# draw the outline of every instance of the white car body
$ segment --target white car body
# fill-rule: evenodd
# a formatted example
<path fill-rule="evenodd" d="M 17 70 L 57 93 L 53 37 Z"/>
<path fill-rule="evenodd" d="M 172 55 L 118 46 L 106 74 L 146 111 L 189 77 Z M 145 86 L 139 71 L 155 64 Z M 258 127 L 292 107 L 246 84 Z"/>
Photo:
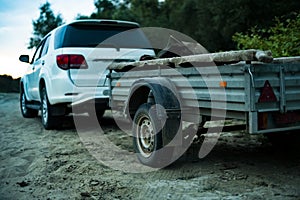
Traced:
<path fill-rule="evenodd" d="M 42 41 L 38 47 L 28 69 L 28 73 L 21 78 L 21 88 L 25 94 L 26 106 L 30 109 L 40 109 L 42 103 L 41 90 L 45 88 L 49 103 L 49 105 L 62 105 L 69 108 L 75 105 L 80 105 L 93 100 L 101 101 L 101 106 L 108 106 L 109 91 L 107 79 L 107 68 L 112 62 L 131 61 L 139 60 L 142 55 L 154 55 L 153 49 L 126 46 L 132 42 L 138 44 L 135 39 L 137 34 L 141 33 L 136 23 L 130 22 L 111 20 L 79 20 L 59 27 L 50 32 Z M 68 41 L 62 41 L 61 35 L 69 33 L 68 30 L 85 31 L 85 28 L 94 31 L 95 27 L 99 27 L 105 28 L 95 35 L 100 37 L 101 33 L 105 34 L 112 29 L 117 32 L 121 29 L 129 29 L 129 30 L 106 39 L 95 47 L 95 43 L 91 46 L 77 46 Z M 78 41 L 85 39 L 78 35 L 73 35 L 73 40 L 77 38 Z M 78 62 L 81 61 L 83 55 L 84 61 L 79 67 Z M 20 56 L 20 60 L 26 62 L 29 60 L 23 60 Z M 92 41 L 96 38 L 87 38 Z M 69 40 L 66 35 L 64 39 Z M 119 44 L 124 42 L 127 45 Z M 71 45 L 65 45 L 69 42 Z M 60 110 L 58 115 L 62 114 Z M 107 107 L 102 108 L 107 110 Z"/>

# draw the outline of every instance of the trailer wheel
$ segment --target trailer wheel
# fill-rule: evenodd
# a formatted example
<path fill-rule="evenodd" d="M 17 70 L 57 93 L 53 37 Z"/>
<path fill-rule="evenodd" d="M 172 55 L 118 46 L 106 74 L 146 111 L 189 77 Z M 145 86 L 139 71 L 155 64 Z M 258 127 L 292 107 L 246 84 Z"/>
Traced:
<path fill-rule="evenodd" d="M 172 156 L 172 147 L 167 147 L 161 148 L 163 147 L 162 136 L 162 129 L 166 127 L 161 127 L 161 122 L 158 117 L 154 108 L 151 103 L 145 103 L 140 106 L 137 111 L 134 118 L 133 129 L 133 143 L 136 154 L 137 152 L 137 157 L 140 162 L 145 165 L 156 168 L 165 167 L 170 164 Z"/>

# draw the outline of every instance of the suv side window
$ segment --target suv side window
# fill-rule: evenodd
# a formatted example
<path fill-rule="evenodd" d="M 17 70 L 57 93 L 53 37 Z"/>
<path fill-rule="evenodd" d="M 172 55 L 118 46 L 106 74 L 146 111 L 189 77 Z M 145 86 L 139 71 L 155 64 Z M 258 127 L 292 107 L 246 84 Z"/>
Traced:
<path fill-rule="evenodd" d="M 49 46 L 50 36 L 49 36 L 43 41 L 45 41 L 42 48 L 41 56 L 39 57 L 41 57 L 47 54 Z"/>
<path fill-rule="evenodd" d="M 64 40 L 66 29 L 67 26 L 64 26 L 60 28 L 55 32 L 54 39 L 54 49 L 56 49 L 61 48 Z"/>

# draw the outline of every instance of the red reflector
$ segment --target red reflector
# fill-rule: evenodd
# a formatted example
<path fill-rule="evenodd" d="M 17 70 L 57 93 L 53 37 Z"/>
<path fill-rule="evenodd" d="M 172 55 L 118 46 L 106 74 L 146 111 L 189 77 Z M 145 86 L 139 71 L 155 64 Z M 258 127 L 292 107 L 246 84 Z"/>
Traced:
<path fill-rule="evenodd" d="M 80 55 L 76 55 L 62 54 L 63 55 L 58 55 L 56 60 L 57 62 L 58 67 L 65 70 L 70 69 L 87 69 L 88 67 L 88 66 L 85 60 L 84 56 Z"/>
<path fill-rule="evenodd" d="M 276 102 L 277 100 L 276 96 L 268 80 L 267 81 L 266 80 L 263 88 L 262 88 L 260 97 L 259 98 L 258 102 Z"/>
<path fill-rule="evenodd" d="M 280 125 L 284 124 L 288 124 L 300 122 L 300 113 L 298 112 L 292 112 L 284 113 L 284 114 L 277 112 L 279 113 L 274 113 L 273 115 L 274 119 L 276 122 L 276 124 L 280 124 Z"/>
<path fill-rule="evenodd" d="M 258 113 L 258 126 L 259 130 L 267 129 L 268 127 L 268 113 Z"/>

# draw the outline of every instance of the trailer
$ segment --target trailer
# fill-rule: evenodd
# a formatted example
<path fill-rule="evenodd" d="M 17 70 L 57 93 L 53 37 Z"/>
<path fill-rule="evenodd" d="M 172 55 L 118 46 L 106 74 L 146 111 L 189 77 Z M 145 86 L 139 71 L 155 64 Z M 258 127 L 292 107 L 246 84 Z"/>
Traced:
<path fill-rule="evenodd" d="M 203 133 L 203 125 L 208 121 L 235 119 L 245 122 L 244 130 L 250 134 L 261 134 L 281 132 L 300 129 L 300 57 L 273 58 L 270 51 L 249 50 L 235 51 L 148 60 L 129 63 L 119 63 L 113 64 L 109 67 L 110 107 L 114 110 L 121 111 L 132 123 L 133 144 L 139 160 L 142 164 L 154 167 L 158 167 L 169 164 L 177 158 L 172 158 L 177 147 L 188 146 Z M 182 131 L 185 121 L 197 127 L 195 131 Z M 216 131 L 221 132 L 222 128 Z"/>

